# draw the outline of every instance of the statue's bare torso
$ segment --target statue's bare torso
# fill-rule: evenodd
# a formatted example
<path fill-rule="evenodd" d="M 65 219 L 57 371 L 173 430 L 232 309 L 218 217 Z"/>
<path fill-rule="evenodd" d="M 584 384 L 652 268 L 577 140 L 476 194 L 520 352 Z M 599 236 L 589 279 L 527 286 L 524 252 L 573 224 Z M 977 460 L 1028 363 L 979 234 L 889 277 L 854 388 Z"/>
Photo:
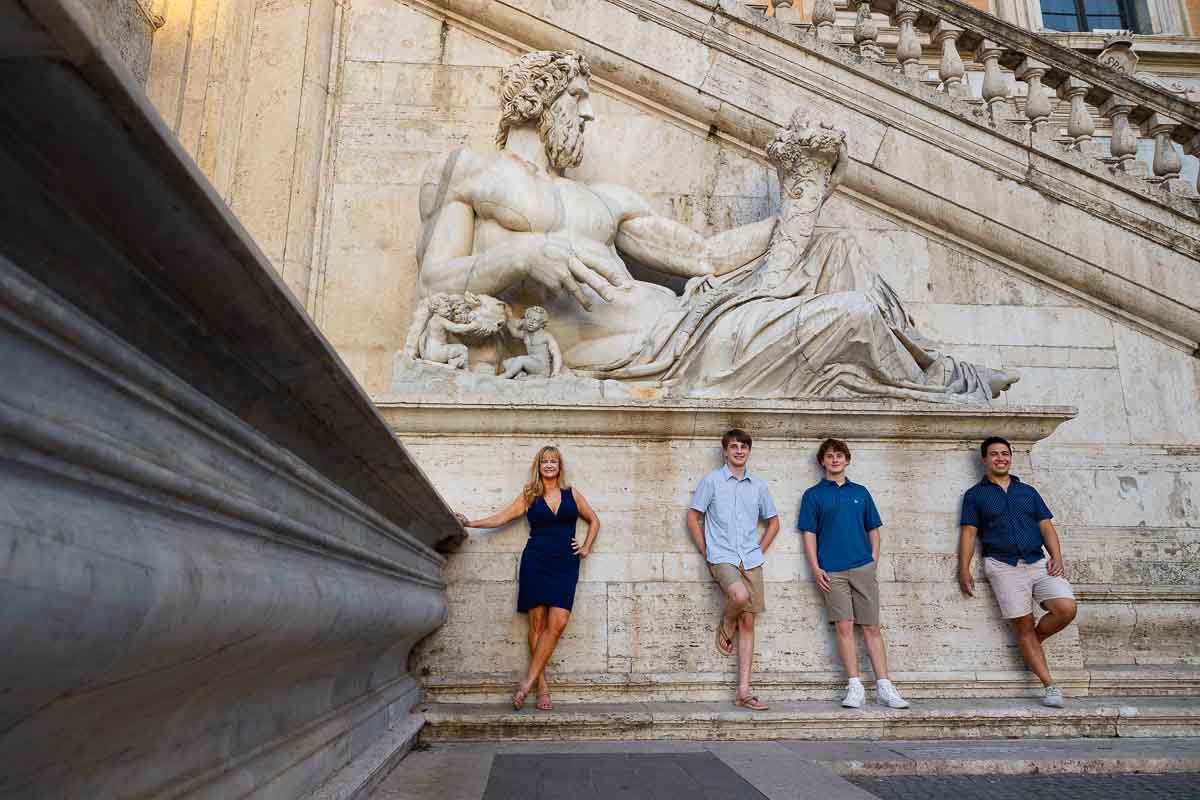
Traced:
<path fill-rule="evenodd" d="M 677 295 L 662 286 L 633 279 L 621 254 L 622 249 L 665 271 L 690 276 L 714 271 L 705 258 L 704 239 L 672 221 L 656 216 L 641 197 L 626 188 L 609 184 L 590 185 L 546 172 L 510 153 L 480 154 L 464 147 L 430 166 L 421 192 L 421 210 L 425 227 L 421 251 L 421 277 L 424 291 L 472 291 L 501 295 L 517 305 L 539 304 L 550 310 L 550 330 L 560 343 L 568 366 L 596 366 L 639 347 L 652 322 L 679 308 Z M 582 299 L 539 269 L 549 263 L 576 263 L 575 275 L 568 279 L 576 284 L 591 310 L 581 309 Z"/>

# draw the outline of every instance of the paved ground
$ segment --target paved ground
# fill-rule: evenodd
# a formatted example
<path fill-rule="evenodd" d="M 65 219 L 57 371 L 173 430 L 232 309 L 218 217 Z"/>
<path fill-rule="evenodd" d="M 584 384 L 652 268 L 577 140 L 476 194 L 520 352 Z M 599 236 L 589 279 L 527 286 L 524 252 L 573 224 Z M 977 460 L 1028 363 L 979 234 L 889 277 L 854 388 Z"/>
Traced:
<path fill-rule="evenodd" d="M 1126 800 L 1190 800 L 1200 797 L 1200 773 L 1176 773 L 1161 775 L 1130 774 L 1112 775 L 967 776 L 942 776 L 932 777 L 902 776 L 883 778 L 850 778 L 853 784 L 882 800 L 1106 800 L 1111 797 Z"/>
<path fill-rule="evenodd" d="M 1200 739 L 1101 739 L 827 742 L 785 741 L 616 741 L 436 743 L 410 753 L 373 793 L 372 800 L 706 800 L 917 800 L 1105 800 L 1115 797 L 1123 800 L 1200 798 Z"/>

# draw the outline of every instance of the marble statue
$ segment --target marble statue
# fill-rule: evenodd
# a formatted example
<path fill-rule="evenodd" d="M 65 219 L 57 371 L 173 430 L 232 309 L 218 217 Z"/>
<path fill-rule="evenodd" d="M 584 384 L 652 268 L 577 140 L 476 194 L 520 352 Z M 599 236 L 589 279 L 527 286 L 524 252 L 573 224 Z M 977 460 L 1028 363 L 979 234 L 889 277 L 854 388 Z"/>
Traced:
<path fill-rule="evenodd" d="M 446 365 L 455 369 L 469 369 L 469 350 L 466 344 L 451 340 L 449 334 L 468 339 L 487 339 L 497 336 L 508 319 L 507 305 L 496 298 L 467 291 L 461 294 L 435 293 L 424 298 L 419 302 L 406 339 L 405 354 L 410 358 Z"/>
<path fill-rule="evenodd" d="M 522 319 L 513 321 L 509 329 L 514 337 L 521 337 L 527 354 L 506 359 L 503 363 L 503 377 L 510 379 L 526 375 L 536 377 L 553 377 L 562 373 L 562 356 L 556 340 L 550 333 L 545 330 L 548 319 L 548 315 L 545 309 L 539 306 L 528 307 Z"/>
<path fill-rule="evenodd" d="M 580 53 L 544 50 L 524 55 L 502 71 L 498 153 L 462 147 L 429 165 L 420 192 L 422 234 L 417 253 L 423 294 L 472 292 L 500 297 L 518 309 L 536 305 L 549 310 L 547 330 L 561 348 L 563 365 L 576 375 L 655 386 L 684 397 L 819 398 L 894 397 L 932 401 L 987 403 L 1017 379 L 1013 374 L 961 361 L 938 351 L 921 336 L 893 290 L 870 267 L 856 241 L 844 233 L 813 234 L 819 212 L 848 163 L 843 132 L 806 122 L 799 114 L 767 149 L 784 186 L 781 215 L 705 236 L 655 212 L 644 198 L 622 185 L 582 183 L 562 175 L 582 162 L 586 126 L 596 118 L 589 97 L 589 66 Z M 626 257 L 660 273 L 688 278 L 682 296 L 657 283 L 633 279 Z"/>

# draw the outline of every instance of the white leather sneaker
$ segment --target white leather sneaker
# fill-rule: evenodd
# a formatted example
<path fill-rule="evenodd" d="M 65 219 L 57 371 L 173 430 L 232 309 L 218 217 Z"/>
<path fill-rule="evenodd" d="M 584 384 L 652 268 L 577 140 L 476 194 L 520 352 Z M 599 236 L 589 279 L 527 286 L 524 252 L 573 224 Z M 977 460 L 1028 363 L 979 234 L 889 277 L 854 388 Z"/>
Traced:
<path fill-rule="evenodd" d="M 892 683 L 887 680 L 881 680 L 876 682 L 876 688 L 877 702 L 882 705 L 895 709 L 902 709 L 909 708 L 910 704 L 901 695 Z"/>
<path fill-rule="evenodd" d="M 1046 687 L 1042 704 L 1048 707 L 1059 708 L 1064 708 L 1064 698 L 1060 688 L 1053 686 Z"/>
<path fill-rule="evenodd" d="M 844 708 L 861 708 L 865 701 L 865 689 L 861 683 L 848 684 L 845 696 L 841 704 Z"/>

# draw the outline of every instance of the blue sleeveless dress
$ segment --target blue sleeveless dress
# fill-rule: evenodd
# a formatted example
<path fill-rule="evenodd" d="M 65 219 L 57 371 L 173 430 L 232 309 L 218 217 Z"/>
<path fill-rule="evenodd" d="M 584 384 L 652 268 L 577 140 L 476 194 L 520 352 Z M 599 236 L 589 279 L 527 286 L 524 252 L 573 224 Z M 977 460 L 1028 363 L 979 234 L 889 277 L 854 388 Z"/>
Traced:
<path fill-rule="evenodd" d="M 543 497 L 537 497 L 526 513 L 530 528 L 530 535 L 520 561 L 517 609 L 521 614 L 538 605 L 557 607 L 571 611 L 579 574 L 580 558 L 572 550 L 571 545 L 579 516 L 577 507 L 570 489 L 562 489 L 560 505 L 557 514 L 552 511 Z"/>

